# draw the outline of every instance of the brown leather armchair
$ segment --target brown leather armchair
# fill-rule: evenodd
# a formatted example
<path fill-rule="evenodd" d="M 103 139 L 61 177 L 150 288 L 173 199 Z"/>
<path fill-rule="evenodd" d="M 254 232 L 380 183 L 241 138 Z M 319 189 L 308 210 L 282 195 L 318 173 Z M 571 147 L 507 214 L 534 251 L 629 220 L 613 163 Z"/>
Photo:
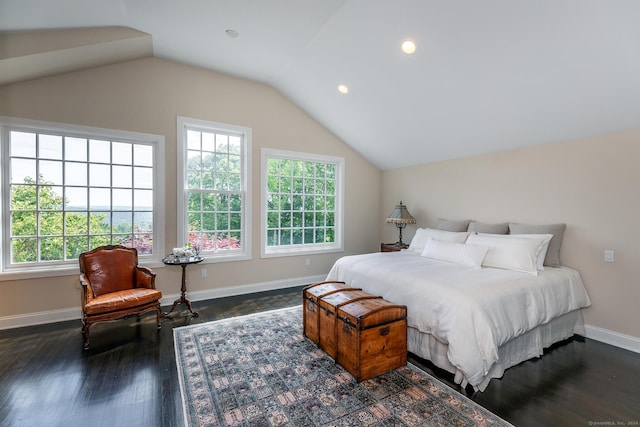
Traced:
<path fill-rule="evenodd" d="M 117 245 L 109 245 L 96 248 L 90 251 L 82 253 L 79 258 L 82 307 L 83 315 L 82 320 L 85 339 L 84 350 L 88 349 L 90 340 L 90 328 L 94 323 L 118 320 L 135 315 L 139 318 L 144 313 L 155 311 L 157 318 L 157 328 L 161 329 L 161 319 L 160 300 L 162 293 L 155 289 L 155 273 L 146 267 L 138 266 L 138 255 L 136 249 Z"/>

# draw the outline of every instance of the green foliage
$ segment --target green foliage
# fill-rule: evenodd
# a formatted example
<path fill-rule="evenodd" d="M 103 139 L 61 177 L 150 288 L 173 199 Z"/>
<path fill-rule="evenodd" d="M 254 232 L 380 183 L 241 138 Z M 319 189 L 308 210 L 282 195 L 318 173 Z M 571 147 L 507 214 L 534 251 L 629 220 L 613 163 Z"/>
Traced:
<path fill-rule="evenodd" d="M 82 252 L 94 247 L 111 243 L 111 230 L 106 213 L 96 213 L 61 211 L 65 201 L 55 190 L 54 186 L 40 178 L 41 185 L 37 186 L 34 178 L 26 177 L 23 184 L 11 185 L 11 205 L 12 263 L 20 263 L 77 259 Z M 120 224 L 116 232 L 126 232 L 131 241 L 131 225 Z M 91 242 L 88 236 L 91 231 Z M 38 244 L 40 251 L 38 260 Z"/>

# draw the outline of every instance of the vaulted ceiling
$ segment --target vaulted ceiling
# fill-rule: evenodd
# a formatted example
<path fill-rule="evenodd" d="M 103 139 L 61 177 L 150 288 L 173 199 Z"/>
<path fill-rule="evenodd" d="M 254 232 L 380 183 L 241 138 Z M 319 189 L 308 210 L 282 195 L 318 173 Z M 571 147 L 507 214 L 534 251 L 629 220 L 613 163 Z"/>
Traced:
<path fill-rule="evenodd" d="M 0 84 L 34 76 L 26 72 L 25 53 L 12 51 L 10 40 L 31 35 L 30 30 L 95 27 L 128 27 L 136 31 L 119 29 L 121 35 L 94 39 L 82 36 L 85 62 L 65 59 L 68 65 L 80 68 L 148 54 L 265 82 L 276 88 L 382 170 L 635 128 L 640 128 L 640 0 L 627 0 L 178 0 L 0 0 L 0 31 L 8 32 L 0 45 Z M 39 70 L 50 73 L 69 71 L 47 67 L 43 55 L 70 51 L 50 42 L 31 55 L 39 60 Z M 399 47 L 405 38 L 415 41 L 416 53 L 407 56 Z M 339 84 L 349 87 L 346 95 L 336 90 Z M 95 62 L 86 63 L 88 51 Z"/>

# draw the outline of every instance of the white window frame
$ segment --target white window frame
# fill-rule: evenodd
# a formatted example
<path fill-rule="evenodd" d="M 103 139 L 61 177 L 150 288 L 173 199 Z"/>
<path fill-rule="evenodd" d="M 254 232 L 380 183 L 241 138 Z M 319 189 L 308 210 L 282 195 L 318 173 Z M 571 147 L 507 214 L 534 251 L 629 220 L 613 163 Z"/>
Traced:
<path fill-rule="evenodd" d="M 261 153 L 261 258 L 307 255 L 338 252 L 344 251 L 344 193 L 345 159 L 341 157 L 266 148 L 262 148 Z M 268 200 L 268 166 L 267 162 L 269 158 L 287 159 L 297 161 L 306 161 L 336 164 L 335 205 L 335 242 L 318 244 L 295 244 L 279 246 L 268 246 L 268 236 L 267 232 L 268 218 L 267 208 Z"/>
<path fill-rule="evenodd" d="M 77 273 L 79 269 L 77 260 L 42 262 L 11 265 L 10 260 L 10 222 L 7 216 L 10 208 L 11 201 L 9 167 L 9 132 L 13 130 L 40 133 L 47 133 L 84 138 L 143 144 L 153 147 L 153 232 L 154 236 L 153 249 L 153 254 L 139 254 L 139 260 L 141 264 L 151 267 L 157 267 L 163 265 L 161 261 L 165 253 L 164 240 L 165 223 L 164 218 L 165 209 L 164 170 L 165 161 L 164 154 L 164 136 L 150 134 L 59 123 L 11 117 L 0 116 L 0 163 L 2 170 L 0 177 L 0 185 L 2 193 L 0 215 L 1 226 L 0 231 L 0 281 L 46 277 L 62 276 Z"/>
<path fill-rule="evenodd" d="M 251 260 L 251 214 L 252 210 L 251 195 L 251 175 L 252 129 L 248 127 L 178 116 L 177 123 L 177 247 L 183 246 L 188 240 L 187 208 L 188 204 L 187 195 L 187 130 L 191 129 L 215 133 L 230 133 L 242 135 L 242 165 L 241 180 L 242 198 L 241 221 L 241 248 L 237 250 L 203 251 L 204 263 Z"/>

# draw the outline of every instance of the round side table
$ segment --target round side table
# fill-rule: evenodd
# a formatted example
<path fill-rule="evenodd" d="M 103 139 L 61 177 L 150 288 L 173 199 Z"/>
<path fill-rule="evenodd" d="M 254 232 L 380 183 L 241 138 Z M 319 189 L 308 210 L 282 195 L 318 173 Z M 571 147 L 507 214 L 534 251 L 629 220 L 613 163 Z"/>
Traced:
<path fill-rule="evenodd" d="M 191 302 L 186 296 L 186 268 L 188 265 L 195 264 L 202 262 L 204 259 L 200 257 L 189 257 L 186 259 L 179 259 L 181 258 L 170 259 L 166 258 L 162 260 L 165 265 L 174 265 L 181 266 L 182 270 L 181 287 L 181 294 L 180 298 L 176 299 L 173 304 L 170 310 L 162 315 L 166 317 L 171 314 L 175 308 L 179 304 L 185 304 L 193 317 L 198 317 L 198 312 L 193 311 Z"/>

